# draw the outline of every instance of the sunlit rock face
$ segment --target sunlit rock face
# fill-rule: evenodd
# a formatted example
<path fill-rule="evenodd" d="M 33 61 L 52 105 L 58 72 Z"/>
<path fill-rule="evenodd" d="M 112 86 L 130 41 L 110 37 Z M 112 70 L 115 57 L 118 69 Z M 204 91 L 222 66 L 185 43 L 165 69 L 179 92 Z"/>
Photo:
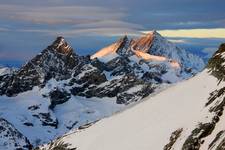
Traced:
<path fill-rule="evenodd" d="M 204 69 L 204 63 L 202 59 L 190 53 L 185 50 L 178 47 L 174 44 L 170 42 L 159 34 L 158 32 L 154 31 L 151 32 L 139 38 L 130 40 L 126 37 L 119 40 L 111 45 L 107 46 L 107 47 L 100 50 L 91 56 L 91 59 L 98 58 L 104 60 L 112 59 L 113 58 L 117 57 L 117 55 L 121 55 L 121 51 L 123 51 L 123 56 L 128 57 L 132 56 L 133 55 L 148 62 L 148 61 L 153 62 L 168 62 L 172 68 L 176 69 L 180 68 L 182 72 L 195 74 L 200 70 Z"/>
<path fill-rule="evenodd" d="M 144 36 L 138 39 L 133 39 L 131 42 L 131 48 L 135 50 L 145 52 L 147 53 L 150 48 L 151 48 L 153 41 L 155 37 L 156 31 L 152 31 L 154 32 L 150 32 Z"/>
<path fill-rule="evenodd" d="M 71 54 L 73 51 L 72 47 L 69 45 L 68 44 L 65 40 L 64 37 L 57 37 L 57 38 L 53 43 L 51 46 L 53 49 L 59 53 L 66 55 Z"/>
<path fill-rule="evenodd" d="M 90 57 L 92 58 L 90 59 L 100 58 L 108 55 L 117 53 L 118 52 L 125 47 L 128 42 L 129 42 L 127 36 L 124 36 L 124 37 L 120 39 L 114 43 L 106 47 L 105 47 L 98 51 Z"/>

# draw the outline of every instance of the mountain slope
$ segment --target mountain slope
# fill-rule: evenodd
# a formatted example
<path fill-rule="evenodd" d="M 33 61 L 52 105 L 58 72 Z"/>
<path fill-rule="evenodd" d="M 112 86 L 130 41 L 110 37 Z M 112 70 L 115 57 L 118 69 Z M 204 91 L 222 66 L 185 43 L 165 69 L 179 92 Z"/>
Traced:
<path fill-rule="evenodd" d="M 167 62 L 171 63 L 171 66 L 174 66 L 175 64 L 181 68 L 181 72 L 182 76 L 191 76 L 191 74 L 195 74 L 200 70 L 204 69 L 204 64 L 203 60 L 199 57 L 190 53 L 187 51 L 183 49 L 178 47 L 174 44 L 163 37 L 157 32 L 153 31 L 139 38 L 130 40 L 126 37 L 122 38 L 113 44 L 106 47 L 98 51 L 90 57 L 92 58 L 90 59 L 98 58 L 104 62 L 110 61 L 111 60 L 121 54 L 130 56 L 133 55 L 138 57 L 146 61 L 154 61 Z"/>
<path fill-rule="evenodd" d="M 135 150 L 139 149 L 144 150 L 150 149 L 161 150 L 169 142 L 169 138 L 172 132 L 176 131 L 177 129 L 182 128 L 189 134 L 189 128 L 194 127 L 200 119 L 204 119 L 207 114 L 203 108 L 206 102 L 210 92 L 217 88 L 217 79 L 208 75 L 205 70 L 204 72 L 192 79 L 183 82 L 151 98 L 147 98 L 145 101 L 121 113 L 117 114 L 112 117 L 104 119 L 87 129 L 71 134 L 62 138 L 63 142 L 72 144 L 72 147 L 76 147 L 81 150 L 116 150 L 123 150 L 127 149 L 131 150 Z"/>
<path fill-rule="evenodd" d="M 0 117 L 5 119 L 17 129 L 23 136 L 27 138 L 34 147 L 48 142 L 68 132 L 73 129 L 88 125 L 121 110 L 123 110 L 136 102 L 141 100 L 149 95 L 156 94 L 172 84 L 193 76 L 195 73 L 191 71 L 184 73 L 180 67 L 174 67 L 170 64 L 177 64 L 167 57 L 165 61 L 157 61 L 153 59 L 149 61 L 137 56 L 134 51 L 130 46 L 130 42 L 126 36 L 110 46 L 102 49 L 104 53 L 98 57 L 91 58 L 88 56 L 80 56 L 76 54 L 63 37 L 59 37 L 44 50 L 19 69 L 15 71 L 0 75 Z M 162 58 L 162 56 L 154 56 L 138 50 L 139 53 L 155 58 Z M 201 58 L 199 62 L 201 65 Z"/>
<path fill-rule="evenodd" d="M 157 32 L 156 31 L 152 31 L 146 35 L 136 40 L 133 40 L 131 43 L 131 47 L 132 49 L 142 51 L 150 54 L 159 56 L 163 56 L 170 59 L 177 61 L 182 67 L 183 72 L 190 71 L 194 73 L 198 72 L 198 70 L 201 70 L 204 66 L 204 62 L 199 57 L 192 54 L 183 49 L 178 47 L 174 44 L 163 37 Z"/>
<path fill-rule="evenodd" d="M 173 149 L 174 150 L 204 150 L 208 149 L 213 150 L 221 150 L 225 149 L 225 119 L 224 109 L 225 105 L 224 78 L 225 74 L 221 75 L 221 69 L 224 69 L 224 44 L 220 48 L 209 62 L 208 68 L 193 78 L 178 84 L 160 93 L 153 97 L 146 98 L 145 101 L 123 112 L 102 120 L 96 123 L 92 126 L 83 130 L 78 130 L 69 133 L 57 140 L 68 144 L 70 148 L 76 148 L 80 150 L 116 150 L 127 150 L 125 149 L 134 150 L 140 149 L 143 150 L 147 150 L 151 149 L 158 150 L 162 149 L 167 150 Z M 222 82 L 218 86 L 218 80 Z M 219 72 L 219 76 L 212 76 L 218 74 Z"/>

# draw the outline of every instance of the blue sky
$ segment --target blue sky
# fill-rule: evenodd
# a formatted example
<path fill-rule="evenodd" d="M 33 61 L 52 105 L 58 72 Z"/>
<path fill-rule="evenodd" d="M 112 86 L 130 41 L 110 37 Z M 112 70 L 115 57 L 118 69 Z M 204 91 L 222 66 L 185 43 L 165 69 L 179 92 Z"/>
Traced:
<path fill-rule="evenodd" d="M 162 34 L 180 46 L 204 57 L 209 57 L 215 51 L 219 44 L 225 41 L 225 0 L 146 0 L 58 0 L 8 0 L 6 1 L 0 1 L 0 64 L 13 65 L 20 65 L 34 56 L 52 42 L 59 35 L 64 36 L 68 42 L 72 45 L 76 52 L 81 55 L 89 54 L 93 53 L 100 48 L 114 41 L 122 35 L 127 34 L 130 36 L 139 36 L 145 32 L 152 30 L 157 30 Z M 180 28 L 186 32 L 179 32 Z M 196 30 L 197 29 L 205 29 L 204 31 Z M 217 29 L 220 29 L 218 34 Z"/>

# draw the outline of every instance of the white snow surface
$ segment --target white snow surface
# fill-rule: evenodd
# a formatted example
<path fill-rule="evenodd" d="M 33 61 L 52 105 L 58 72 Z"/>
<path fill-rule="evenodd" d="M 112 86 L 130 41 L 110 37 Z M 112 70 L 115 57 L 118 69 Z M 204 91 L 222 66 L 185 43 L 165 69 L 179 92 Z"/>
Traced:
<path fill-rule="evenodd" d="M 120 110 L 126 106 L 122 105 L 118 105 L 115 98 L 105 98 L 102 100 L 99 98 L 85 98 L 76 96 L 72 96 L 68 101 L 62 104 L 55 107 L 53 111 L 49 109 L 50 101 L 49 99 L 43 97 L 42 94 L 46 94 L 49 90 L 55 87 L 59 87 L 63 85 L 63 83 L 58 83 L 51 79 L 48 84 L 48 88 L 41 89 L 41 90 L 37 87 L 30 91 L 25 92 L 14 97 L 0 96 L 0 117 L 5 119 L 9 122 L 19 131 L 25 136 L 26 136 L 33 145 L 36 146 L 40 144 L 46 143 L 61 135 L 62 135 L 69 131 L 68 127 L 72 127 L 76 128 L 84 124 L 95 121 L 108 116 Z M 47 126 L 43 126 L 41 121 L 36 117 L 32 116 L 40 113 L 50 113 L 52 118 L 57 119 L 59 123 L 57 130 L 53 127 Z M 39 109 L 32 111 L 27 108 L 34 105 L 39 106 Z M 34 126 L 27 126 L 23 124 L 27 122 L 32 123 Z"/>
<path fill-rule="evenodd" d="M 168 143 L 172 132 L 180 128 L 184 128 L 180 138 L 174 145 L 173 150 L 180 150 L 185 140 L 190 134 L 193 129 L 197 126 L 199 122 L 207 122 L 212 118 L 205 104 L 207 101 L 210 93 L 216 89 L 220 88 L 217 84 L 217 79 L 207 73 L 207 70 L 205 70 L 193 78 L 182 82 L 152 97 L 145 98 L 145 101 L 111 117 L 103 119 L 85 130 L 77 130 L 61 138 L 64 142 L 72 144 L 71 147 L 75 147 L 80 150 L 147 150 L 162 150 L 164 146 Z M 225 122 L 223 118 L 221 123 L 216 128 L 222 128 Z M 206 148 L 211 139 L 204 143 Z M 220 129 L 215 129 L 219 131 Z"/>

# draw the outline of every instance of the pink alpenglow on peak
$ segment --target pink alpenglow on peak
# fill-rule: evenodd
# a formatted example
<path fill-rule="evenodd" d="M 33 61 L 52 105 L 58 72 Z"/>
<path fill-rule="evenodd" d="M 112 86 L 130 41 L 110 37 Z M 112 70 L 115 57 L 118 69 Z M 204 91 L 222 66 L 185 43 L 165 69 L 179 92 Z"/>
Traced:
<path fill-rule="evenodd" d="M 91 56 L 91 59 L 100 58 L 111 54 L 115 54 L 121 47 L 123 47 L 128 39 L 127 40 L 127 36 L 124 36 L 124 37 L 120 39 L 114 43 L 104 48 L 103 48 Z"/>
<path fill-rule="evenodd" d="M 175 60 L 171 60 L 165 57 L 161 56 L 151 55 L 147 53 L 140 51 L 136 50 L 132 50 L 135 54 L 136 56 L 145 60 L 146 61 L 160 61 L 158 62 L 168 61 L 170 63 L 171 67 L 175 69 L 179 69 L 180 68 L 180 64 Z"/>
<path fill-rule="evenodd" d="M 144 36 L 138 39 L 136 39 L 132 40 L 131 44 L 131 48 L 135 50 L 139 50 L 145 52 L 147 52 L 151 46 L 154 38 L 155 31 L 151 32 L 150 32 Z"/>
<path fill-rule="evenodd" d="M 73 51 L 71 46 L 65 41 L 64 37 L 57 37 L 55 41 L 54 41 L 52 45 L 54 49 L 58 52 L 62 54 L 67 54 L 65 55 L 69 54 Z"/>

